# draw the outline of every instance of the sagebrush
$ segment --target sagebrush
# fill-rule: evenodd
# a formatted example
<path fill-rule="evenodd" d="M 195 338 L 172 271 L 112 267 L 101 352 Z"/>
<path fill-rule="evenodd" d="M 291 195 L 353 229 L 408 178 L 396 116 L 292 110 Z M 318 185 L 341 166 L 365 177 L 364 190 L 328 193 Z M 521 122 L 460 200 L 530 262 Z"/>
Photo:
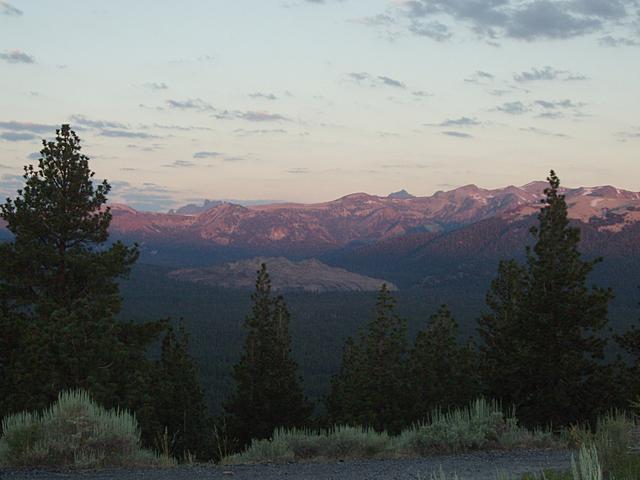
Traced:
<path fill-rule="evenodd" d="M 141 448 L 139 426 L 134 416 L 126 410 L 107 410 L 96 404 L 86 391 L 77 390 L 60 393 L 56 402 L 43 412 L 23 412 L 8 416 L 2 422 L 3 435 L 0 439 L 0 464 L 11 466 L 45 466 L 91 468 L 114 466 L 160 466 L 172 462 Z"/>
<path fill-rule="evenodd" d="M 505 413 L 497 402 L 490 402 L 480 398 L 467 407 L 449 411 L 435 410 L 426 421 L 404 430 L 397 437 L 365 427 L 339 426 L 326 430 L 276 430 L 270 439 L 255 441 L 242 453 L 225 458 L 225 463 L 259 463 L 352 458 L 385 458 L 419 456 L 431 453 L 455 452 L 491 448 L 503 449 L 508 448 L 555 446 L 557 441 L 550 432 L 539 431 L 531 432 L 519 426 L 512 412 Z"/>

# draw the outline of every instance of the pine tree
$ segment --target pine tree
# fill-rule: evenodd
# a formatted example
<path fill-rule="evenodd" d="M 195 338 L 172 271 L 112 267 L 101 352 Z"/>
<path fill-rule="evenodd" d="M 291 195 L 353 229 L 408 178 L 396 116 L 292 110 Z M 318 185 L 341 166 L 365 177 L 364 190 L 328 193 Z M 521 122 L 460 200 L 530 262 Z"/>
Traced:
<path fill-rule="evenodd" d="M 479 379 L 474 350 L 470 344 L 463 345 L 458 342 L 459 327 L 446 305 L 442 305 L 436 313 L 430 317 L 426 329 L 418 333 L 414 346 L 410 353 L 407 385 L 411 409 L 409 421 L 413 422 L 425 419 L 434 408 L 461 407 L 467 405 L 476 397 L 480 395 Z"/>
<path fill-rule="evenodd" d="M 601 259 L 584 261 L 579 251 L 580 229 L 569 224 L 564 196 L 560 194 L 560 181 L 552 170 L 539 218 L 539 226 L 530 229 L 536 241 L 534 248 L 527 248 L 526 268 L 522 268 L 513 263 L 504 263 L 488 295 L 488 304 L 493 312 L 480 320 L 480 334 L 484 341 L 483 353 L 486 360 L 485 378 L 489 394 L 515 406 L 521 420 L 528 424 L 551 424 L 559 426 L 592 418 L 603 406 L 598 384 L 603 377 L 599 361 L 603 358 L 605 341 L 598 333 L 607 325 L 608 305 L 612 297 L 611 290 L 587 286 L 587 277 Z"/>
<path fill-rule="evenodd" d="M 347 425 L 362 425 L 366 419 L 359 417 L 363 413 L 361 409 L 362 403 L 362 393 L 366 382 L 365 359 L 362 350 L 352 337 L 348 337 L 343 348 L 342 360 L 339 372 L 331 378 L 330 391 L 325 401 L 329 419 L 332 424 Z"/>
<path fill-rule="evenodd" d="M 161 321 L 139 326 L 117 322 L 113 319 L 121 306 L 117 280 L 127 275 L 138 256 L 138 249 L 118 242 L 106 246 L 111 213 L 104 206 L 110 187 L 106 181 L 96 184 L 86 156 L 81 153 L 80 140 L 67 124 L 56 132 L 56 141 L 44 141 L 38 166 L 25 166 L 25 187 L 17 192 L 17 197 L 0 206 L 0 214 L 13 234 L 13 241 L 0 245 L 0 337 L 5 338 L 0 364 L 4 374 L 3 396 L 0 415 L 17 410 L 44 408 L 55 399 L 59 391 L 75 388 L 87 388 L 98 401 L 106 406 L 142 407 L 149 400 L 144 397 L 149 364 L 145 357 L 146 346 L 163 330 Z"/>
<path fill-rule="evenodd" d="M 395 313 L 395 300 L 385 283 L 378 294 L 373 320 L 369 323 L 367 331 L 361 333 L 357 343 L 351 339 L 347 340 L 340 373 L 332 379 L 332 389 L 326 401 L 330 420 L 335 423 L 344 423 L 368 426 L 380 431 L 385 430 L 396 432 L 404 425 L 404 418 L 406 342 L 406 322 Z"/>
<path fill-rule="evenodd" d="M 185 458 L 189 453 L 201 460 L 209 459 L 213 453 L 213 422 L 209 414 L 203 390 L 199 382 L 198 371 L 189 353 L 189 335 L 181 322 L 176 330 L 170 325 L 161 343 L 161 354 L 156 366 L 155 379 L 152 386 L 154 414 L 157 423 L 156 438 L 166 432 L 171 442 L 172 454 L 178 458 Z"/>
<path fill-rule="evenodd" d="M 236 391 L 232 398 L 224 405 L 229 432 L 238 439 L 240 445 L 245 445 L 253 439 L 261 439 L 270 437 L 275 429 L 280 427 L 287 428 L 304 426 L 308 421 L 311 411 L 311 406 L 304 397 L 301 380 L 297 373 L 298 368 L 291 355 L 291 339 L 289 333 L 290 314 L 282 296 L 274 297 L 271 292 L 271 284 L 266 265 L 262 264 L 257 276 L 255 291 L 252 295 L 252 309 L 245 321 L 245 326 L 248 330 L 243 353 L 238 363 L 234 366 L 233 375 L 236 385 Z"/>

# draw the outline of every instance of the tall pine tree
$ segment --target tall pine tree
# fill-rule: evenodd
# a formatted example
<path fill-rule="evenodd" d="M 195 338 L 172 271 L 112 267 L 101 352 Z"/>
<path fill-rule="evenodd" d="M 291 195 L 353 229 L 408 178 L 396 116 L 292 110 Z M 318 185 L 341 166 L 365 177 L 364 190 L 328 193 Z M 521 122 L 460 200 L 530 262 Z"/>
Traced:
<path fill-rule="evenodd" d="M 515 406 L 519 417 L 527 424 L 550 424 L 560 426 L 592 418 L 604 406 L 599 392 L 603 376 L 599 362 L 603 357 L 605 341 L 599 334 L 608 321 L 608 305 L 612 297 L 611 290 L 588 286 L 586 278 L 600 259 L 584 261 L 579 251 L 580 229 L 569 224 L 565 199 L 560 192 L 560 181 L 552 170 L 545 193 L 544 205 L 538 216 L 539 226 L 531 228 L 531 232 L 536 241 L 533 248 L 527 248 L 526 267 L 521 267 L 514 263 L 503 263 L 488 295 L 488 303 L 493 313 L 481 317 L 479 331 L 484 342 L 483 351 L 487 363 L 485 378 L 489 394 Z"/>
<path fill-rule="evenodd" d="M 377 430 L 399 431 L 404 423 L 404 417 L 406 345 L 406 321 L 397 315 L 395 308 L 396 302 L 385 283 L 378 294 L 373 320 L 368 325 L 367 331 L 361 333 L 357 343 L 350 338 L 346 344 L 340 373 L 332 379 L 330 393 L 327 399 L 327 407 L 330 420 L 334 423 L 343 423 L 369 426 Z"/>
<path fill-rule="evenodd" d="M 418 333 L 414 346 L 410 353 L 408 364 L 408 374 L 407 383 L 409 412 L 409 422 L 424 420 L 434 408 L 463 407 L 480 394 L 479 378 L 475 352 L 471 344 L 459 344 L 459 327 L 446 305 L 442 305 L 436 313 L 430 317 L 426 329 Z"/>
<path fill-rule="evenodd" d="M 117 280 L 127 275 L 138 255 L 137 248 L 116 242 L 107 247 L 108 231 L 111 215 L 105 204 L 110 187 L 106 181 L 96 184 L 86 156 L 81 153 L 80 140 L 67 124 L 56 132 L 55 141 L 44 141 L 38 166 L 25 166 L 25 187 L 17 192 L 17 197 L 0 206 L 0 217 L 6 221 L 14 240 L 0 245 L 0 333 L 3 348 L 0 352 L 0 369 L 3 373 L 0 415 L 18 410 L 43 408 L 54 401 L 60 391 L 75 388 L 86 388 L 101 403 L 107 406 L 119 405 L 143 411 L 149 400 L 146 394 L 150 364 L 145 357 L 146 346 L 165 328 L 161 321 L 139 326 L 116 322 L 115 316 L 121 306 Z"/>
<path fill-rule="evenodd" d="M 209 414 L 203 390 L 199 382 L 199 374 L 195 364 L 189 353 L 189 336 L 181 321 L 177 328 L 169 327 L 162 341 L 160 358 L 157 362 L 154 381 L 152 385 L 154 411 L 157 424 L 155 431 L 157 437 L 165 432 L 169 437 L 172 454 L 181 459 L 190 454 L 201 460 L 209 460 L 213 454 L 213 421 Z"/>
<path fill-rule="evenodd" d="M 291 357 L 291 339 L 289 333 L 290 314 L 282 296 L 274 297 L 271 291 L 271 284 L 266 265 L 262 264 L 257 276 L 255 291 L 252 295 L 252 309 L 245 321 L 245 326 L 248 330 L 243 352 L 239 362 L 234 366 L 233 375 L 236 385 L 236 391 L 229 401 L 224 405 L 229 433 L 237 439 L 241 446 L 247 444 L 253 439 L 262 439 L 270 437 L 275 429 L 281 427 L 288 428 L 304 426 L 308 421 L 312 409 L 304 396 L 296 362 Z"/>

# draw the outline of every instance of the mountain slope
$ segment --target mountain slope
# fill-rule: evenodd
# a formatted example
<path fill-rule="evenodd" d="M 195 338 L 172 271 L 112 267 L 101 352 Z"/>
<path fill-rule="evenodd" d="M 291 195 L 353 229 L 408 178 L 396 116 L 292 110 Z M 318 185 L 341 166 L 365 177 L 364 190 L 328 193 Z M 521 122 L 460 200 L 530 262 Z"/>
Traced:
<path fill-rule="evenodd" d="M 255 283 L 256 273 L 262 263 L 266 263 L 272 282 L 273 290 L 296 290 L 310 292 L 349 291 L 354 292 L 378 291 L 383 283 L 387 283 L 391 289 L 395 289 L 394 285 L 383 280 L 372 278 L 354 273 L 341 268 L 330 267 L 314 259 L 294 262 L 282 257 L 271 258 L 258 257 L 251 259 L 203 268 L 174 270 L 167 275 L 173 279 L 219 287 L 246 289 L 251 289 Z"/>

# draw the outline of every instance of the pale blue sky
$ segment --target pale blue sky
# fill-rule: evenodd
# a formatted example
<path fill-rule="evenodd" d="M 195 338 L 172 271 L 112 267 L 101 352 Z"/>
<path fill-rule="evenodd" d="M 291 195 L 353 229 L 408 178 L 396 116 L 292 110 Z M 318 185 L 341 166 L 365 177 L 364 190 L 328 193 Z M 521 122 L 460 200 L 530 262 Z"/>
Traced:
<path fill-rule="evenodd" d="M 55 124 L 70 123 L 77 128 L 97 175 L 114 183 L 113 199 L 144 209 L 164 210 L 187 201 L 204 198 L 266 198 L 309 202 L 329 200 L 358 190 L 383 195 L 403 187 L 420 196 L 472 182 L 488 188 L 523 183 L 542 178 L 553 166 L 568 185 L 609 184 L 640 191 L 640 1 L 634 0 L 326 0 L 94 1 L 0 0 L 0 193 L 4 196 L 14 190 L 22 167 L 39 148 L 38 138 L 52 135 Z"/>

